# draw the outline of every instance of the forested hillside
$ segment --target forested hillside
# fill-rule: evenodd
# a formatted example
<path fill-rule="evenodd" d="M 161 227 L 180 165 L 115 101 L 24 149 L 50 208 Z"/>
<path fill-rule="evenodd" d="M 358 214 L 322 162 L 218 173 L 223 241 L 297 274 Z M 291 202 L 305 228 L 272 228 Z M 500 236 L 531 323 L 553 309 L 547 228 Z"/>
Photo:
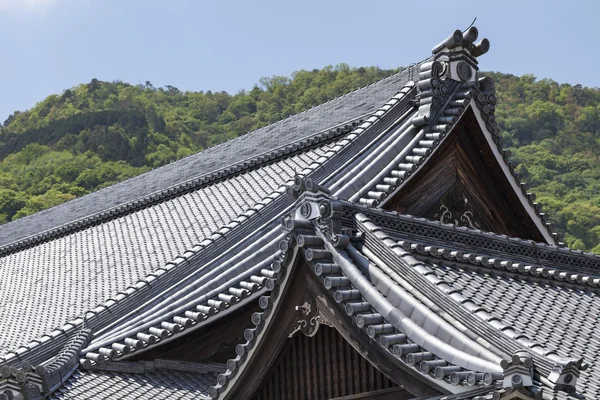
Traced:
<path fill-rule="evenodd" d="M 290 77 L 263 78 L 252 90 L 231 95 L 225 92 L 183 92 L 172 86 L 156 88 L 149 82 L 136 86 L 120 82 L 91 81 L 47 98 L 28 111 L 13 113 L 0 128 L 0 222 L 6 222 L 58 204 L 185 156 L 301 111 L 380 79 L 394 72 L 373 67 L 352 68 L 342 65 L 309 71 L 298 71 Z M 536 79 L 532 76 L 517 77 L 499 73 L 485 73 L 496 81 L 498 101 L 496 115 L 519 171 L 535 192 L 570 247 L 600 251 L 600 90 Z"/>
<path fill-rule="evenodd" d="M 579 85 L 560 84 L 548 79 L 537 81 L 531 74 L 519 77 L 498 73 L 485 73 L 496 81 L 498 101 L 496 112 L 498 122 L 503 131 L 504 140 L 513 153 L 513 160 L 524 181 L 528 183 L 555 225 L 554 229 L 565 236 L 565 241 L 571 248 L 592 251 L 600 254 L 600 89 L 583 87 Z"/>

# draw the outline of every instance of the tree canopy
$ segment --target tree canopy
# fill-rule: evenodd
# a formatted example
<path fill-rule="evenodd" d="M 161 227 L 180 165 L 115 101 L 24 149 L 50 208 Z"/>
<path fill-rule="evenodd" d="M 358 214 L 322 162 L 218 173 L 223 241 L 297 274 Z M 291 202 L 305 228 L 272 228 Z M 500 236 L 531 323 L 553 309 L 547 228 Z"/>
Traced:
<path fill-rule="evenodd" d="M 560 84 L 549 79 L 538 80 L 532 75 L 516 76 L 498 73 L 485 73 L 495 80 L 498 100 L 496 111 L 497 120 L 503 132 L 503 138 L 512 152 L 513 162 L 517 164 L 517 170 L 530 185 L 547 212 L 557 231 L 563 234 L 566 243 L 570 248 L 600 252 L 600 89 L 583 87 L 579 85 Z"/>
<path fill-rule="evenodd" d="M 310 71 L 300 70 L 287 77 L 262 78 L 254 88 L 231 95 L 225 92 L 196 92 L 182 91 L 172 86 L 156 88 L 149 82 L 135 86 L 120 81 L 104 82 L 96 79 L 48 97 L 28 111 L 14 111 L 0 128 L 0 223 L 7 222 L 61 203 L 181 158 L 299 112 L 376 81 L 395 72 L 374 67 L 352 68 L 345 64 Z M 483 73 L 496 81 L 498 102 L 496 116 L 518 171 L 529 184 L 570 248 L 600 251 L 600 89 L 558 83 L 548 79 L 538 80 L 532 75 L 516 76 L 494 72 Z"/>

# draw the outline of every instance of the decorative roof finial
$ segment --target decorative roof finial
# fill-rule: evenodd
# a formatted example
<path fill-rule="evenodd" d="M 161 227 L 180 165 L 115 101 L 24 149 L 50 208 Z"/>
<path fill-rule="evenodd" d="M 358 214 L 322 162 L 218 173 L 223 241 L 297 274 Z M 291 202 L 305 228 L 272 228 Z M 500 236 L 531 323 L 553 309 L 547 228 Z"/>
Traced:
<path fill-rule="evenodd" d="M 473 45 L 473 44 L 469 46 L 469 50 L 472 56 L 474 57 L 478 57 L 488 52 L 490 48 L 490 44 L 489 39 L 485 38 L 478 42 L 478 43 Z"/>
<path fill-rule="evenodd" d="M 466 50 L 468 55 L 474 57 L 478 57 L 488 52 L 490 48 L 490 44 L 489 40 L 485 38 L 475 44 L 478 37 L 478 30 L 472 23 L 464 32 L 460 30 L 455 31 L 447 38 L 432 49 L 434 55 L 442 52 L 445 50 L 451 50 L 455 49 L 459 50 Z"/>
<path fill-rule="evenodd" d="M 452 49 L 461 45 L 463 35 L 461 30 L 455 30 L 451 35 L 437 45 L 432 49 L 432 53 L 434 54 L 439 52 L 445 48 Z"/>
<path fill-rule="evenodd" d="M 510 361 L 502 359 L 501 366 L 504 371 L 503 388 L 493 394 L 493 400 L 515 400 L 519 399 L 524 400 L 536 400 L 541 399 L 542 394 L 538 387 L 534 387 L 533 378 L 534 365 L 532 359 L 525 350 L 512 356 Z"/>

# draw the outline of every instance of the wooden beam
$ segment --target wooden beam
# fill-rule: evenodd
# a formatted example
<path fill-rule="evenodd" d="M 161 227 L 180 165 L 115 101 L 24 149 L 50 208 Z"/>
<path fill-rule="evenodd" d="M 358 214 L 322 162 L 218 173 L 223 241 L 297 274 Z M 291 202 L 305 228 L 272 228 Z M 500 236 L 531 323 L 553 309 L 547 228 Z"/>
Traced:
<path fill-rule="evenodd" d="M 330 400 L 360 400 L 364 399 L 375 400 L 406 400 L 413 399 L 414 395 L 399 387 L 391 388 L 372 391 L 359 394 L 339 397 L 333 398 L 328 399 Z"/>

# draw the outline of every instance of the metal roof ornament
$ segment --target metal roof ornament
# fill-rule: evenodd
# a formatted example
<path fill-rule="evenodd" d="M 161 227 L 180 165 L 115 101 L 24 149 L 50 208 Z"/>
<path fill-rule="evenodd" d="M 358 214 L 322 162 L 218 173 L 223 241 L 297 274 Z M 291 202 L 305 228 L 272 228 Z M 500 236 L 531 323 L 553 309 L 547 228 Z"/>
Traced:
<path fill-rule="evenodd" d="M 314 304 L 314 300 L 310 301 L 306 301 L 300 306 L 295 307 L 298 317 L 298 319 L 292 331 L 288 334 L 288 338 L 293 337 L 297 332 L 301 332 L 308 337 L 312 337 L 316 335 L 319 329 L 320 325 L 324 325 L 332 327 L 333 325 L 330 321 L 325 318 L 319 310 L 316 304 Z"/>

